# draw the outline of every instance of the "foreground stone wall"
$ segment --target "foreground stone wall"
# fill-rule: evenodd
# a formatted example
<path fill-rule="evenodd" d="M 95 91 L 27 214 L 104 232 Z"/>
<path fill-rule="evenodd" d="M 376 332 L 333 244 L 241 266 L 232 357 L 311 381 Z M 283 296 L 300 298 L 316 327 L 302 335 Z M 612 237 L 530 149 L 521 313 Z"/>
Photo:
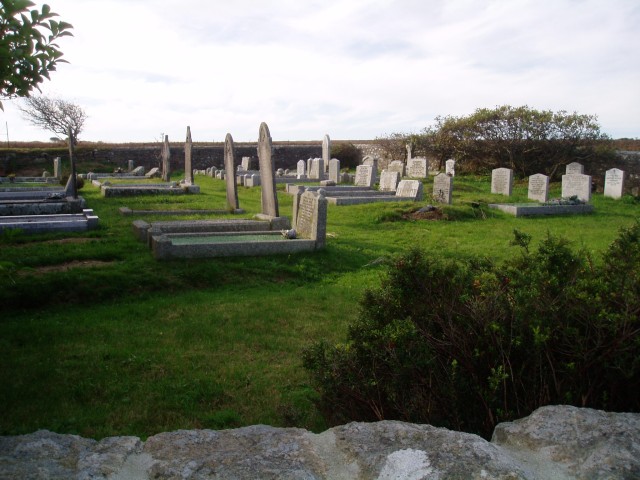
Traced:
<path fill-rule="evenodd" d="M 317 434 L 294 428 L 281 429 L 260 425 L 224 431 L 200 430 L 163 433 L 150 437 L 144 442 L 136 437 L 110 437 L 100 441 L 43 431 L 21 436 L 0 437 L 0 479 L 35 478 L 60 479 L 277 479 L 484 479 L 488 480 L 545 479 L 640 479 L 640 414 L 614 413 L 564 406 L 543 407 L 522 420 L 497 425 L 491 443 L 473 435 L 429 426 L 390 421 L 371 423 L 352 423 Z"/>

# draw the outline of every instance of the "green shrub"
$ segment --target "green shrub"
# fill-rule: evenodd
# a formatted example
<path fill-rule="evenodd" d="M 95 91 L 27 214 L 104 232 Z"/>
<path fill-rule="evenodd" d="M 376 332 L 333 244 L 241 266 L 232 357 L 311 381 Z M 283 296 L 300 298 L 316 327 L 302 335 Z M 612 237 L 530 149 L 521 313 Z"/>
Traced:
<path fill-rule="evenodd" d="M 548 235 L 533 252 L 529 250 L 529 236 L 516 231 L 514 243 L 521 247 L 521 254 L 499 267 L 485 260 L 445 261 L 415 249 L 392 260 L 380 287 L 367 290 L 360 302 L 359 319 L 349 327 L 346 344 L 335 345 L 320 341 L 305 349 L 302 362 L 311 375 L 320 394 L 320 409 L 331 424 L 360 420 L 396 419 L 436 425 L 490 436 L 496 423 L 525 416 L 544 404 L 566 404 L 617 411 L 640 411 L 640 400 L 636 393 L 640 386 L 640 222 L 622 232 L 597 265 L 585 252 L 574 252 L 565 240 Z"/>
<path fill-rule="evenodd" d="M 360 163 L 362 159 L 362 153 L 358 147 L 350 143 L 341 143 L 337 144 L 332 144 L 331 149 L 331 157 L 339 159 L 341 168 L 355 169 Z"/>

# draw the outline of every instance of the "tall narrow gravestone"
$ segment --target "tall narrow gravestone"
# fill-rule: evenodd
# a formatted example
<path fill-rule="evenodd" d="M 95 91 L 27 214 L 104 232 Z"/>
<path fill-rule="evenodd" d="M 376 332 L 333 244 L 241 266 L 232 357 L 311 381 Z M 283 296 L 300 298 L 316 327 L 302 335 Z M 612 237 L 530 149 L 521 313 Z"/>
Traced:
<path fill-rule="evenodd" d="M 192 155 L 192 140 L 191 136 L 190 127 L 187 125 L 187 129 L 185 145 L 185 160 L 184 185 L 193 185 Z"/>
<path fill-rule="evenodd" d="M 165 135 L 161 157 L 162 161 L 162 181 L 166 182 L 170 182 L 170 149 L 169 144 L 168 135 Z"/>
<path fill-rule="evenodd" d="M 512 194 L 513 180 L 513 170 L 506 168 L 498 168 L 492 170 L 491 193 L 496 194 L 500 194 L 509 196 Z"/>
<path fill-rule="evenodd" d="M 322 157 L 324 164 L 324 172 L 326 173 L 328 172 L 330 157 L 331 145 L 331 141 L 329 135 L 325 133 L 322 143 Z"/>
<path fill-rule="evenodd" d="M 440 173 L 434 177 L 433 192 L 433 197 L 434 201 L 441 203 L 451 204 L 452 202 L 453 179 L 454 178 L 444 173 Z"/>
<path fill-rule="evenodd" d="M 606 171 L 605 176 L 604 196 L 618 199 L 622 197 L 624 191 L 625 171 L 615 168 Z"/>
<path fill-rule="evenodd" d="M 533 200 L 544 203 L 548 201 L 549 181 L 549 177 L 543 174 L 536 174 L 529 177 L 528 190 L 528 199 Z"/>
<path fill-rule="evenodd" d="M 279 211 L 276 190 L 275 173 L 272 158 L 272 141 L 267 124 L 264 121 L 260 126 L 257 153 L 258 151 L 262 199 L 262 214 L 271 217 L 279 217 Z"/>
<path fill-rule="evenodd" d="M 320 158 L 314 158 L 311 162 L 309 174 L 309 179 L 320 180 L 324 179 L 324 171 L 323 160 Z"/>
<path fill-rule="evenodd" d="M 53 160 L 53 168 L 54 172 L 53 176 L 57 178 L 60 178 L 61 174 L 60 163 L 60 157 L 55 157 Z"/>
<path fill-rule="evenodd" d="M 224 153 L 225 175 L 226 188 L 227 208 L 235 210 L 239 209 L 239 203 L 237 189 L 237 184 L 235 176 L 235 149 L 233 139 L 230 133 L 225 136 Z"/>
<path fill-rule="evenodd" d="M 340 168 L 340 160 L 334 158 L 334 159 L 329 160 L 329 181 L 333 181 L 337 184 L 341 183 Z"/>

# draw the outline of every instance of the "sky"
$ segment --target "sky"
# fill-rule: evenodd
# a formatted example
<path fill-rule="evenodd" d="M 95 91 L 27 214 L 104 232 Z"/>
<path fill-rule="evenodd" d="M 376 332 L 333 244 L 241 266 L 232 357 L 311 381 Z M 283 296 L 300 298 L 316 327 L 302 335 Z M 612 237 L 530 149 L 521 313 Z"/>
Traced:
<path fill-rule="evenodd" d="M 339 140 L 367 140 L 393 133 L 417 133 L 434 123 L 437 116 L 467 116 L 479 108 L 527 105 L 534 109 L 596 115 L 603 132 L 614 138 L 640 138 L 640 1 L 629 0 L 249 0 L 47 0 L 60 19 L 73 24 L 73 35 L 57 41 L 69 64 L 61 64 L 41 86 L 43 95 L 62 98 L 82 106 L 88 117 L 79 141 L 126 142 L 155 142 L 167 134 L 170 141 L 183 141 L 189 125 L 194 142 L 220 142 L 230 132 L 235 141 L 257 141 L 260 122 L 267 122 L 273 141 L 321 140 L 325 134 Z M 4 112 L 0 112 L 0 141 L 48 141 L 54 135 L 30 124 L 15 107 L 19 100 L 3 100 Z"/>

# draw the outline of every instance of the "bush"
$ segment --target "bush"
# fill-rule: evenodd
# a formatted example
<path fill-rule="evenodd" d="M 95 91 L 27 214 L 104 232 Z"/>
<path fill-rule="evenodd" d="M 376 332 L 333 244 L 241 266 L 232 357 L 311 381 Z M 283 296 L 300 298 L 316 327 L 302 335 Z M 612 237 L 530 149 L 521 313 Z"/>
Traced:
<path fill-rule="evenodd" d="M 354 145 L 350 143 L 342 143 L 338 144 L 332 144 L 331 149 L 331 157 L 339 159 L 341 168 L 355 169 L 360 163 L 362 159 L 362 152 Z"/>
<path fill-rule="evenodd" d="M 573 252 L 565 240 L 549 236 L 541 241 L 536 251 L 529 251 L 529 237 L 517 231 L 514 242 L 523 252 L 501 267 L 485 261 L 443 261 L 416 249 L 393 259 L 380 287 L 367 290 L 360 302 L 360 318 L 349 327 L 346 344 L 335 345 L 319 341 L 304 350 L 303 362 L 321 396 L 320 409 L 331 424 L 355 420 L 395 419 L 429 424 L 490 436 L 496 423 L 522 417 L 545 404 L 565 404 L 618 411 L 639 411 L 640 399 L 635 393 L 640 387 L 640 223 L 622 231 L 598 265 L 584 252 Z"/>

